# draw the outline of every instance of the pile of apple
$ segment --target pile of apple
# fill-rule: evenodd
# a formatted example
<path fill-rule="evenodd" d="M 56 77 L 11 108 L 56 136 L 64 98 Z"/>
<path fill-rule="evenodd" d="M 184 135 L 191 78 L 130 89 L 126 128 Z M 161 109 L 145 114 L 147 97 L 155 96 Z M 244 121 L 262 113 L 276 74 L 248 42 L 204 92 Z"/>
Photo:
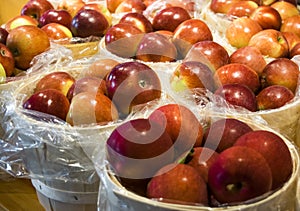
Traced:
<path fill-rule="evenodd" d="M 120 182 L 126 189 L 144 197 L 170 203 L 185 205 L 206 206 L 215 207 L 241 204 L 245 202 L 278 190 L 288 181 L 293 171 L 293 163 L 290 151 L 283 139 L 273 132 L 262 129 L 254 129 L 246 122 L 233 118 L 219 118 L 205 127 L 201 124 L 192 111 L 182 104 L 170 103 L 158 107 L 152 111 L 148 117 L 132 119 L 122 123 L 113 130 L 106 143 L 107 159 L 114 174 Z"/>
<path fill-rule="evenodd" d="M 31 91 L 22 103 L 22 107 L 33 112 L 42 112 L 41 117 L 45 114 L 49 115 L 50 120 L 54 118 L 65 121 L 73 126 L 102 125 L 122 119 L 127 117 L 132 110 L 134 106 L 145 104 L 148 102 L 161 98 L 161 82 L 156 72 L 148 66 L 139 62 L 129 62 L 119 63 L 111 59 L 100 59 L 96 61 L 85 71 L 78 73 L 79 69 L 74 69 L 71 71 L 55 71 L 38 78 L 35 82 L 25 85 L 25 87 L 29 87 Z"/>

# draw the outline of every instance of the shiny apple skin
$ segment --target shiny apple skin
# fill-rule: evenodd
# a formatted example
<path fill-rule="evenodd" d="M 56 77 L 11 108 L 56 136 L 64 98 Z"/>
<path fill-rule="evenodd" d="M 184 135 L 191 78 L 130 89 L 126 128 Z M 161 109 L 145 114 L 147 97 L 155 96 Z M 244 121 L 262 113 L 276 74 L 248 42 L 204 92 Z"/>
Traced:
<path fill-rule="evenodd" d="M 226 15 L 230 18 L 242 17 L 244 16 L 249 17 L 254 11 L 258 6 L 258 5 L 255 1 L 249 0 L 246 0 L 242 1 L 238 1 L 233 4 L 232 5 L 228 11 L 227 11 Z"/>
<path fill-rule="evenodd" d="M 246 123 L 234 118 L 221 118 L 211 123 L 206 130 L 204 134 L 203 146 L 219 153 L 233 146 L 235 142 L 239 137 L 248 132 L 253 131 L 253 129 L 247 124 Z"/>
<path fill-rule="evenodd" d="M 161 30 L 168 30 L 174 32 L 177 26 L 186 20 L 191 19 L 191 17 L 187 10 L 181 7 L 175 6 L 171 6 L 163 9 L 156 13 L 156 14 L 153 19 L 152 24 L 154 31 Z"/>
<path fill-rule="evenodd" d="M 30 96 L 29 97 L 23 104 L 23 108 L 41 112 L 55 116 L 65 121 L 69 108 L 70 104 L 69 101 L 64 94 L 59 91 L 55 89 L 46 89 L 48 90 L 43 90 L 39 92 L 37 92 Z"/>
<path fill-rule="evenodd" d="M 0 43 L 1 43 L 5 45 L 6 45 L 6 40 L 8 35 L 8 31 L 5 29 L 0 27 Z"/>
<path fill-rule="evenodd" d="M 125 58 L 133 58 L 136 54 L 137 48 L 140 41 L 144 35 L 145 33 L 143 32 L 138 28 L 132 25 L 123 23 L 119 23 L 114 25 L 108 29 L 105 35 L 105 45 L 107 50 L 112 53 L 118 56 Z"/>
<path fill-rule="evenodd" d="M 49 23 L 40 28 L 46 32 L 49 38 L 53 40 L 58 40 L 69 39 L 73 37 L 72 33 L 69 28 L 68 28 L 65 26 L 58 23 Z"/>
<path fill-rule="evenodd" d="M 255 9 L 251 15 L 249 17 L 254 20 L 258 22 L 262 28 L 263 29 L 274 29 L 279 30 L 281 26 L 282 22 L 282 19 L 278 11 L 274 8 L 270 6 L 264 5 L 260 5 L 259 7 Z"/>
<path fill-rule="evenodd" d="M 146 103 L 161 97 L 161 83 L 159 78 L 156 72 L 151 68 L 147 65 L 143 63 L 135 61 L 121 63 L 115 66 L 108 75 L 106 80 L 106 84 L 108 96 L 114 102 L 122 116 L 128 115 L 131 111 L 133 106 Z"/>
<path fill-rule="evenodd" d="M 130 12 L 125 14 L 124 14 L 119 21 L 119 23 L 125 23 L 134 25 L 142 31 L 146 33 L 153 32 L 153 29 L 152 24 L 142 13 L 134 12 Z"/>
<path fill-rule="evenodd" d="M 298 36 L 300 37 L 300 14 L 290 17 L 286 18 L 283 22 L 281 26 L 280 31 L 283 32 L 288 31 L 293 32 Z"/>
<path fill-rule="evenodd" d="M 142 61 L 147 62 L 172 62 L 176 61 L 177 57 L 177 50 L 174 44 L 165 36 L 158 33 L 153 32 L 149 32 L 149 33 L 144 34 L 143 38 L 141 39 L 137 48 L 137 50 L 135 58 Z"/>
<path fill-rule="evenodd" d="M 280 108 L 289 102 L 293 99 L 295 95 L 294 94 L 291 90 L 284 86 L 278 85 L 272 85 L 263 89 L 258 93 L 256 97 L 258 110 L 264 110 Z"/>
<path fill-rule="evenodd" d="M 281 18 L 283 22 L 286 18 L 291 17 L 300 13 L 298 9 L 297 10 L 297 5 L 293 4 L 290 2 L 286 0 L 284 1 L 277 1 L 270 5 L 270 6 L 278 11 L 281 17 Z"/>
<path fill-rule="evenodd" d="M 300 55 L 300 43 L 298 43 L 291 49 L 290 54 L 290 58 L 292 58 L 297 55 Z"/>
<path fill-rule="evenodd" d="M 92 36 L 96 36 L 100 37 L 104 36 L 105 33 L 109 26 L 108 20 L 106 18 L 103 14 L 98 12 L 98 11 L 90 9 L 83 9 L 85 10 L 80 10 L 73 18 L 71 24 L 71 30 L 74 36 L 83 37 L 81 38 Z"/>
<path fill-rule="evenodd" d="M 50 9 L 52 10 L 48 10 L 43 13 L 39 20 L 39 27 L 43 27 L 45 25 L 49 23 L 58 23 L 63 25 L 69 29 L 71 29 L 72 16 L 71 15 L 67 10 L 60 9 Z"/>
<path fill-rule="evenodd" d="M 37 20 L 38 21 L 40 17 L 41 17 L 44 12 L 50 9 L 54 9 L 53 5 L 48 1 L 46 0 L 29 0 L 21 9 L 20 13 L 22 14 L 20 15 L 26 15 L 31 17 Z"/>
<path fill-rule="evenodd" d="M 9 77 L 13 75 L 15 67 L 15 61 L 12 53 L 8 47 L 4 44 L 0 43 L 0 62 L 5 71 L 6 75 L 6 77 Z"/>

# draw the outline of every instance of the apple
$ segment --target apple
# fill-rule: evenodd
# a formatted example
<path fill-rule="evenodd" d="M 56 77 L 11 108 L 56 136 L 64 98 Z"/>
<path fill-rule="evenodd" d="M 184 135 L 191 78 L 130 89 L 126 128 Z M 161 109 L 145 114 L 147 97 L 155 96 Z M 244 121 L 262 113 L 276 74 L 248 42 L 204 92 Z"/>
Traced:
<path fill-rule="evenodd" d="M 282 22 L 282 19 L 279 12 L 274 8 L 270 6 L 266 5 L 260 5 L 253 11 L 249 17 L 254 20 L 258 22 L 262 28 L 263 29 L 274 29 L 279 30 L 281 26 Z"/>
<path fill-rule="evenodd" d="M 39 20 L 43 13 L 50 9 L 54 9 L 53 5 L 47 0 L 29 0 L 21 9 L 21 15 L 26 15 L 31 17 L 38 21 L 40 21 Z"/>
<path fill-rule="evenodd" d="M 148 119 L 139 118 L 137 119 L 132 119 L 122 123 L 113 130 L 106 141 L 106 157 L 112 169 L 124 187 L 132 191 L 141 195 L 146 195 L 147 184 L 153 175 L 162 167 L 173 162 L 174 160 L 174 152 L 173 143 L 169 135 L 164 128 L 163 128 L 158 124 Z"/>
<path fill-rule="evenodd" d="M 295 15 L 299 15 L 299 11 L 296 5 L 291 3 L 292 2 L 284 1 L 277 1 L 270 5 L 270 6 L 275 9 L 277 10 L 280 15 L 282 20 L 284 21 L 287 18 Z"/>
<path fill-rule="evenodd" d="M 141 13 L 146 9 L 146 5 L 144 4 L 143 0 L 124 0 L 119 3 L 114 12 L 114 13 L 118 14 L 119 13 L 136 12 Z"/>
<path fill-rule="evenodd" d="M 68 39 L 73 37 L 72 33 L 69 28 L 68 28 L 65 26 L 58 23 L 56 23 L 52 22 L 54 23 L 49 23 L 41 27 L 42 30 L 45 31 L 49 38 L 53 40 L 59 40 Z"/>
<path fill-rule="evenodd" d="M 218 88 L 214 93 L 217 96 L 224 98 L 227 103 L 234 106 L 238 108 L 241 107 L 253 112 L 255 112 L 257 109 L 256 95 L 255 94 L 250 88 L 242 84 L 236 83 L 232 84 L 226 84 Z"/>
<path fill-rule="evenodd" d="M 212 0 L 209 5 L 209 9 L 215 13 L 221 13 L 226 14 L 230 9 L 234 3 L 240 1 L 238 0 Z"/>
<path fill-rule="evenodd" d="M 240 48 L 248 45 L 249 42 L 251 37 L 262 30 L 262 28 L 258 22 L 254 20 L 249 17 L 240 17 L 233 20 L 226 29 L 225 34 L 225 36 L 229 44 L 233 46 L 233 47 Z"/>
<path fill-rule="evenodd" d="M 110 99 L 102 93 L 96 93 L 89 91 L 82 91 L 73 96 L 71 101 L 69 110 L 66 117 L 66 122 L 73 126 L 78 126 L 94 124 L 107 124 L 108 122 L 115 121 L 119 118 L 117 109 Z"/>
<path fill-rule="evenodd" d="M 6 73 L 4 68 L 2 64 L 0 62 L 0 83 L 2 83 L 6 81 Z"/>
<path fill-rule="evenodd" d="M 176 204 L 187 204 L 194 203 L 201 204 L 207 207 L 208 203 L 207 185 L 204 180 L 199 174 L 195 168 L 191 166 L 184 164 L 170 164 L 161 168 L 152 178 L 148 184 L 147 189 L 147 197 L 153 199 L 161 199 L 167 202 L 169 201 Z"/>
<path fill-rule="evenodd" d="M 280 85 L 272 85 L 263 89 L 258 93 L 256 97 L 257 101 L 257 106 L 258 110 L 264 110 L 280 108 L 289 102 L 293 99 L 295 95 L 294 94 L 291 90 L 284 86 Z"/>
<path fill-rule="evenodd" d="M 261 5 L 267 5 L 268 6 L 272 4 L 278 0 L 261 0 Z"/>
<path fill-rule="evenodd" d="M 259 90 L 260 86 L 260 81 L 257 72 L 248 66 L 244 64 L 236 63 L 229 63 L 229 64 L 222 66 L 216 70 L 215 74 L 214 72 L 214 77 L 217 88 L 226 84 L 232 84 L 237 83 L 242 84 L 247 86 L 255 93 Z"/>
<path fill-rule="evenodd" d="M 270 191 L 272 187 L 272 176 L 271 169 L 263 155 L 250 147 L 242 146 L 233 146 L 221 152 L 216 160 L 209 169 L 208 176 L 208 185 L 215 199 L 221 203 L 229 204 L 231 203 L 242 202 L 262 195 Z"/>
<path fill-rule="evenodd" d="M 226 13 L 226 15 L 230 18 L 242 17 L 244 16 L 249 17 L 253 12 L 259 5 L 254 1 L 250 0 L 244 0 L 242 1 L 237 1 L 233 3 Z"/>
<path fill-rule="evenodd" d="M 299 66 L 293 61 L 287 58 L 277 58 L 266 65 L 261 76 L 261 81 L 262 87 L 266 87 L 272 85 L 282 85 L 288 88 L 289 88 L 294 94 L 297 87 L 299 74 Z"/>
<path fill-rule="evenodd" d="M 13 29 L 19 27 L 17 26 L 29 25 L 38 26 L 38 21 L 35 19 L 29 16 L 25 15 L 17 15 L 19 16 L 15 16 L 7 21 L 5 24 L 5 30 L 9 32 Z"/>
<path fill-rule="evenodd" d="M 170 80 L 172 89 L 176 91 L 183 91 L 188 89 L 201 88 L 207 89 L 212 92 L 215 90 L 215 84 L 213 71 L 206 65 L 200 62 L 196 61 L 185 61 L 183 62 L 178 64 L 177 66 L 171 75 L 171 76 Z"/>
<path fill-rule="evenodd" d="M 34 57 L 44 52 L 50 48 L 50 41 L 48 36 L 46 32 L 36 26 L 30 25 L 23 25 L 25 26 L 20 26 L 11 30 L 8 35 L 7 40 L 6 46 L 10 49 L 14 57 L 15 61 L 15 67 L 24 70 L 28 69 L 31 65 L 31 62 Z"/>
<path fill-rule="evenodd" d="M 120 63 L 114 59 L 110 58 L 101 58 L 92 62 L 88 69 L 83 72 L 84 76 L 97 77 L 106 80 L 106 77 L 108 74 L 112 69 L 112 68 L 118 64 Z"/>
<path fill-rule="evenodd" d="M 181 58 L 185 58 L 187 53 L 191 49 L 192 45 L 198 42 L 206 40 L 212 41 L 213 40 L 213 36 L 211 31 L 207 24 L 203 21 L 199 19 L 192 18 L 184 21 L 180 24 L 178 25 L 174 31 L 173 39 L 173 42 L 177 48 L 178 52 L 181 57 Z"/>
<path fill-rule="evenodd" d="M 64 95 L 67 96 L 68 91 L 75 81 L 76 80 L 70 73 L 61 71 L 56 71 L 45 75 L 40 78 L 35 86 L 34 92 L 38 92 L 47 89 L 55 89 L 59 91 Z"/>
<path fill-rule="evenodd" d="M 95 36 L 102 37 L 105 33 L 106 31 L 109 27 L 109 23 L 105 16 L 101 13 L 95 10 L 91 9 L 85 9 L 78 11 L 78 12 L 73 18 L 71 24 L 71 30 L 73 34 L 73 36 L 75 36 L 83 38 L 91 36 Z"/>
<path fill-rule="evenodd" d="M 118 23 L 109 28 L 106 32 L 105 37 L 104 35 L 106 49 L 113 54 L 125 58 L 131 58 L 135 56 L 136 54 L 137 48 L 140 41 L 145 33 L 143 32 L 138 28 L 133 25 L 129 24 L 122 23 Z"/>
<path fill-rule="evenodd" d="M 26 109 L 32 110 L 45 113 L 60 118 L 61 120 L 65 120 L 69 109 L 70 104 L 69 101 L 65 95 L 61 92 L 55 89 L 47 89 L 35 93 L 31 95 L 25 100 L 23 104 L 23 108 Z"/>
<path fill-rule="evenodd" d="M 262 155 L 265 159 L 269 165 L 272 173 L 272 188 L 273 190 L 282 186 L 289 178 L 292 173 L 293 167 L 293 163 L 291 155 L 289 150 L 287 146 L 281 137 L 274 133 L 270 131 L 260 130 L 255 130 L 257 131 L 252 131 L 245 134 L 238 138 L 234 145 L 235 146 L 242 146 L 254 149 Z M 261 171 L 255 170 L 256 173 Z"/>
<path fill-rule="evenodd" d="M 42 27 L 50 23 L 58 23 L 62 25 L 63 25 L 69 29 L 71 29 L 72 16 L 71 15 L 67 10 L 59 9 L 50 9 L 46 11 L 45 11 L 39 19 L 39 27 Z"/>
<path fill-rule="evenodd" d="M 119 23 L 124 23 L 131 24 L 135 26 L 141 30 L 141 31 L 146 33 L 153 32 L 153 29 L 152 24 L 142 13 L 134 12 L 128 12 L 122 16 L 118 22 Z"/>
<path fill-rule="evenodd" d="M 66 95 L 70 102 L 71 102 L 73 97 L 78 94 L 82 92 L 87 92 L 91 93 L 95 95 L 98 94 L 102 94 L 107 95 L 106 86 L 105 80 L 100 78 L 94 77 L 84 76 L 86 77 L 82 77 L 74 81 L 70 88 L 68 90 L 67 95 Z"/>
<path fill-rule="evenodd" d="M 247 46 L 237 49 L 230 55 L 229 59 L 229 63 L 239 63 L 244 64 L 248 66 L 257 72 L 258 75 L 260 76 L 267 63 L 264 57 L 260 51 L 255 47 L 250 46 Z"/>
<path fill-rule="evenodd" d="M 296 35 L 300 37 L 300 14 L 290 17 L 286 18 L 283 22 L 280 29 L 281 32 L 285 32 L 287 31 L 295 33 Z"/>
<path fill-rule="evenodd" d="M 169 39 L 172 40 L 172 38 L 174 34 L 174 33 L 168 30 L 158 30 L 153 32 L 161 34 L 165 36 Z"/>
<path fill-rule="evenodd" d="M 161 98 L 161 83 L 159 78 L 156 72 L 152 68 L 145 64 L 140 62 L 134 61 L 129 61 L 118 64 L 114 67 L 107 76 L 106 83 L 107 90 L 108 96 L 114 103 L 118 109 L 121 114 L 121 116 L 125 115 L 126 116 L 132 111 L 132 107 L 138 105 L 146 103 Z"/>
<path fill-rule="evenodd" d="M 221 118 L 211 123 L 206 130 L 204 134 L 203 145 L 204 147 L 209 148 L 219 153 L 230 147 L 232 147 L 237 139 L 244 134 L 253 130 L 249 125 L 242 121 L 234 118 Z"/>
<path fill-rule="evenodd" d="M 222 45 L 215 41 L 212 41 L 209 40 L 205 41 L 201 41 L 194 44 L 188 52 L 184 59 L 184 61 L 196 61 L 201 62 L 205 64 L 214 72 L 220 67 L 224 65 L 229 63 L 229 55 L 227 50 Z"/>
<path fill-rule="evenodd" d="M 290 58 L 292 58 L 297 55 L 300 55 L 300 43 L 298 43 L 291 49 L 290 54 Z"/>
<path fill-rule="evenodd" d="M 207 184 L 208 178 L 208 172 L 211 166 L 215 161 L 217 158 L 219 154 L 215 151 L 209 148 L 203 147 L 194 147 L 192 151 L 189 155 L 189 160 L 187 163 L 187 165 L 189 165 L 195 168 L 202 177 Z"/>
<path fill-rule="evenodd" d="M 188 11 L 185 9 L 181 7 L 175 6 L 171 6 L 164 8 L 157 12 L 154 17 L 152 21 L 152 25 L 154 30 L 168 30 L 174 32 L 178 25 L 185 21 L 189 19 L 191 19 L 191 17 Z"/>
<path fill-rule="evenodd" d="M 160 106 L 150 113 L 148 118 L 152 121 L 157 122 L 161 127 L 165 129 L 170 136 L 174 144 L 174 147 L 176 151 L 176 155 L 183 156 L 181 155 L 185 154 L 190 151 L 193 147 L 197 147 L 201 146 L 203 137 L 203 128 L 200 122 L 197 118 L 195 114 L 188 108 L 186 106 L 174 103 L 171 103 Z"/>
<path fill-rule="evenodd" d="M 111 13 L 114 13 L 119 4 L 124 0 L 106 0 L 105 2 L 108 9 Z"/>
<path fill-rule="evenodd" d="M 0 43 L 4 44 L 5 46 L 6 44 L 6 40 L 8 35 L 8 31 L 4 28 L 1 28 L 0 26 Z"/>
<path fill-rule="evenodd" d="M 57 6 L 56 10 L 57 9 L 62 10 L 60 9 L 68 11 L 71 15 L 73 18 L 79 10 L 86 4 L 83 0 L 60 0 L 58 5 Z"/>
<path fill-rule="evenodd" d="M 260 31 L 253 35 L 249 41 L 248 45 L 251 46 L 258 48 L 263 55 L 266 56 L 274 58 L 287 57 L 289 52 L 289 47 L 287 41 L 284 36 L 280 31 L 273 29 L 265 29 L 261 31 Z"/>
<path fill-rule="evenodd" d="M 161 34 L 153 32 L 148 32 L 150 33 L 145 33 L 141 40 L 139 42 L 136 53 L 135 58 L 142 61 L 147 62 L 171 62 L 176 61 L 177 57 L 177 50 L 174 44 L 165 36 Z"/>
<path fill-rule="evenodd" d="M 288 43 L 289 49 L 289 53 L 290 53 L 292 49 L 296 44 L 300 42 L 300 36 L 298 36 L 293 32 L 285 31 L 287 32 L 282 32 L 283 36 L 284 36 Z"/>
<path fill-rule="evenodd" d="M 105 5 L 104 5 L 100 2 L 86 2 L 84 6 L 81 8 L 80 9 L 80 10 L 85 9 L 93 9 L 103 14 L 106 18 L 110 26 L 111 26 L 112 22 L 112 18 L 113 18 L 111 13 Z"/>
<path fill-rule="evenodd" d="M 6 77 L 9 77 L 13 75 L 15 67 L 15 61 L 12 53 L 8 47 L 4 44 L 0 43 L 0 63 L 2 66 L 4 68 Z"/>

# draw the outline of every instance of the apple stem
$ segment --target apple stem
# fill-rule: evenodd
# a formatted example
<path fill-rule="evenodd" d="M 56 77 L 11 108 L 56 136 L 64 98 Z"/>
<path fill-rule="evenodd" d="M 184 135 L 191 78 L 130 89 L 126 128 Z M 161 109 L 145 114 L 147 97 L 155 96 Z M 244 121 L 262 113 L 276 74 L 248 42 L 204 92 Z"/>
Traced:
<path fill-rule="evenodd" d="M 227 190 L 231 192 L 233 192 L 231 191 L 235 192 L 239 191 L 242 187 L 242 183 L 235 183 L 233 184 L 228 184 L 226 187 Z"/>

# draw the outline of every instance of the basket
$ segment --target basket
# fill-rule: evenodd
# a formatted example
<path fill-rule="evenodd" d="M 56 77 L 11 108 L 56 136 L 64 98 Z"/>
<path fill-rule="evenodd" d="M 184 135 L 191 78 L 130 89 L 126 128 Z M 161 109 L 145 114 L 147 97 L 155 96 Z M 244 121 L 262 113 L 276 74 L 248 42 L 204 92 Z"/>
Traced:
<path fill-rule="evenodd" d="M 103 197 L 99 199 L 99 206 L 102 205 L 108 210 L 115 211 L 119 210 L 119 207 L 123 207 L 126 210 L 152 210 L 167 211 L 171 210 L 176 211 L 197 211 L 219 211 L 223 210 L 234 211 L 271 211 L 275 210 L 290 211 L 296 211 L 299 207 L 299 196 L 297 196 L 299 191 L 297 187 L 298 186 L 299 168 L 299 157 L 298 152 L 294 144 L 275 131 L 264 125 L 261 125 L 246 119 L 241 120 L 245 122 L 254 129 L 261 129 L 271 131 L 283 138 L 285 142 L 290 150 L 293 161 L 293 172 L 289 180 L 285 183 L 283 187 L 264 198 L 260 198 L 254 199 L 252 203 L 245 204 L 225 207 L 211 208 L 213 207 L 196 206 L 173 204 L 156 201 L 140 196 L 132 192 L 126 190 L 119 182 L 111 171 L 106 166 L 106 169 L 101 176 L 102 183 L 105 187 L 107 196 L 106 199 Z"/>

